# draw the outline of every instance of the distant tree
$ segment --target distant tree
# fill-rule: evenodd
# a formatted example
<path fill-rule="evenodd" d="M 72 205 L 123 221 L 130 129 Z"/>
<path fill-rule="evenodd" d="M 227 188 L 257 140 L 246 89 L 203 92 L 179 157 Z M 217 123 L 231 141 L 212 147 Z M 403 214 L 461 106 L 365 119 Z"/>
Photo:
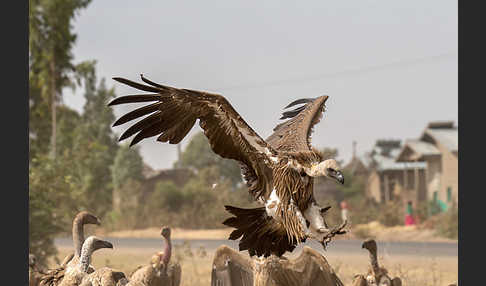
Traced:
<path fill-rule="evenodd" d="M 57 152 L 56 148 L 57 116 L 56 111 L 57 105 L 62 99 L 62 88 L 73 85 L 70 75 L 76 70 L 72 62 L 73 55 L 71 51 L 77 36 L 73 33 L 71 22 L 79 11 L 87 6 L 92 0 L 29 0 L 29 87 L 31 103 L 31 120 L 40 116 L 51 116 L 51 123 L 50 150 L 54 158 Z M 30 127 L 38 127 L 31 130 L 39 141 L 44 141 L 46 136 L 36 128 L 48 129 L 39 122 L 33 122 Z M 33 151 L 46 151 L 42 148 L 38 145 L 33 147 Z"/>
<path fill-rule="evenodd" d="M 337 148 L 334 148 L 326 147 L 320 150 L 323 156 L 323 158 L 324 160 L 329 159 L 334 159 L 340 164 L 344 163 L 343 162 L 342 160 L 338 159 L 339 153 Z"/>
<path fill-rule="evenodd" d="M 55 160 L 45 156 L 41 158 L 33 158 L 34 161 L 40 160 L 42 162 L 34 162 L 29 168 L 29 252 L 35 254 L 41 264 L 45 264 L 47 257 L 55 254 L 56 250 L 53 243 L 54 236 L 63 232 L 69 231 L 73 216 L 79 209 L 75 199 L 81 195 L 73 186 L 73 178 L 69 173 L 72 168 L 72 161 L 66 160 Z"/>
<path fill-rule="evenodd" d="M 347 170 L 343 170 L 344 181 L 344 185 L 338 185 L 338 189 L 344 194 L 344 198 L 349 199 L 358 196 L 364 196 L 364 192 L 365 184 L 362 177 L 356 176 L 353 175 L 351 171 Z"/>
<path fill-rule="evenodd" d="M 110 210 L 112 205 L 112 197 L 113 183 L 111 166 L 113 165 L 114 160 L 118 147 L 116 137 L 111 127 L 111 125 L 115 119 L 112 109 L 106 107 L 106 102 L 115 97 L 114 89 L 107 89 L 103 78 L 97 87 L 94 67 L 94 63 L 90 63 L 82 68 L 86 71 L 81 75 L 84 82 L 86 102 L 83 109 L 83 114 L 81 118 L 81 124 L 77 127 L 72 151 L 75 168 L 74 172 L 77 179 L 77 186 L 85 196 L 78 202 L 83 206 L 93 208 L 97 215 L 102 216 Z"/>
<path fill-rule="evenodd" d="M 114 188 L 117 189 L 121 188 L 123 184 L 127 182 L 130 179 L 137 181 L 141 181 L 143 178 L 143 160 L 140 154 L 139 147 L 135 146 L 129 147 L 129 144 L 122 144 L 119 148 L 114 159 L 113 165 L 111 166 L 111 170 Z"/>
<path fill-rule="evenodd" d="M 193 136 L 187 147 L 182 152 L 180 160 L 175 163 L 175 166 L 182 167 L 191 168 L 197 171 L 201 170 L 207 167 L 214 166 L 218 168 L 218 172 L 222 178 L 229 179 L 234 187 L 235 186 L 242 181 L 241 173 L 239 165 L 237 161 L 223 158 L 213 152 L 209 144 L 207 137 L 201 132 Z"/>

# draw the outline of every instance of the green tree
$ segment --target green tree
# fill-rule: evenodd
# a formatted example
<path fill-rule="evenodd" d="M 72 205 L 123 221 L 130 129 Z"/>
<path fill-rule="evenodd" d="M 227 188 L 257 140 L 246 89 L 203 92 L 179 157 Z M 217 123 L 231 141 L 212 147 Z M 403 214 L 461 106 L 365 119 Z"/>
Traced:
<path fill-rule="evenodd" d="M 118 148 L 116 137 L 111 127 L 112 122 L 116 119 L 112 109 L 106 107 L 106 102 L 115 97 L 114 89 L 107 89 L 103 78 L 98 86 L 94 69 L 94 63 L 90 63 L 85 66 L 85 72 L 81 75 L 84 82 L 86 102 L 83 109 L 83 114 L 81 118 L 81 124 L 76 128 L 72 150 L 74 165 L 75 163 L 74 175 L 77 179 L 77 188 L 83 193 L 83 197 L 79 201 L 80 206 L 89 207 L 98 215 L 102 216 L 111 210 L 113 184 L 111 167 Z"/>
<path fill-rule="evenodd" d="M 239 165 L 237 161 L 223 158 L 213 152 L 209 144 L 207 137 L 201 132 L 199 132 L 192 137 L 191 140 L 181 155 L 180 161 L 175 162 L 175 166 L 180 167 L 184 167 L 193 169 L 197 171 L 204 169 L 204 168 L 214 166 L 218 168 L 218 171 L 222 179 L 229 179 L 234 187 L 235 186 L 242 181 L 241 173 Z"/>
<path fill-rule="evenodd" d="M 344 198 L 349 199 L 355 197 L 364 197 L 364 193 L 365 183 L 362 177 L 356 176 L 355 176 L 348 170 L 342 170 L 344 178 L 345 178 L 344 183 L 343 185 L 338 185 L 338 189 L 343 193 L 344 197 Z"/>
<path fill-rule="evenodd" d="M 34 162 L 29 168 L 29 251 L 37 256 L 41 264 L 45 264 L 47 257 L 55 254 L 56 250 L 53 243 L 54 236 L 60 233 L 70 231 L 72 219 L 76 212 L 80 210 L 76 202 L 76 198 L 80 195 L 73 186 L 73 177 L 68 173 L 72 168 L 72 161 L 68 160 L 57 160 L 44 156 L 44 157 L 32 159 L 35 161 L 39 160 L 43 162 Z"/>
<path fill-rule="evenodd" d="M 62 99 L 62 88 L 69 86 L 74 87 L 71 78 L 75 68 L 72 62 L 72 48 L 77 37 L 73 32 L 71 22 L 79 11 L 87 6 L 92 0 L 29 0 L 29 87 L 31 103 L 30 121 L 50 116 L 52 122 L 48 128 L 43 121 L 33 121 L 30 125 L 30 130 L 36 137 L 38 144 L 44 144 L 48 133 L 42 133 L 50 129 L 50 141 L 52 156 L 56 156 L 57 105 Z M 32 151 L 47 151 L 39 145 L 35 145 Z"/>
<path fill-rule="evenodd" d="M 114 189 L 118 189 L 130 179 L 137 181 L 141 181 L 143 178 L 142 170 L 143 172 L 143 160 L 140 154 L 138 145 L 130 147 L 128 143 L 120 146 L 115 156 L 113 164 L 111 168 Z"/>

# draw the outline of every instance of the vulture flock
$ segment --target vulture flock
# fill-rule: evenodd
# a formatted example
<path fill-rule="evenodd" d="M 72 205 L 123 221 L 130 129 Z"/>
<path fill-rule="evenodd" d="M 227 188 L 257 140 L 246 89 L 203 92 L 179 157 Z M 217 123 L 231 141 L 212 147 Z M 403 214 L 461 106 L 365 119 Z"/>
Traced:
<path fill-rule="evenodd" d="M 45 270 L 40 269 L 36 266 L 35 255 L 29 254 L 29 286 L 125 286 L 176 286 L 180 285 L 181 277 L 181 268 L 179 264 L 170 262 L 172 247 L 170 235 L 170 228 L 166 227 L 162 228 L 161 235 L 164 242 L 163 250 L 154 254 L 151 259 L 148 265 L 140 266 L 130 275 L 126 276 L 123 272 L 107 267 L 96 269 L 91 265 L 91 257 L 96 250 L 106 248 L 113 249 L 112 243 L 95 236 L 90 236 L 84 239 L 84 224 L 93 224 L 100 225 L 100 220 L 95 216 L 87 212 L 79 212 L 73 220 L 72 234 L 74 249 L 74 253 L 69 254 L 57 268 Z"/>
<path fill-rule="evenodd" d="M 325 249 L 333 237 L 345 233 L 346 221 L 330 228 L 323 217 L 330 207 L 321 207 L 315 200 L 313 190 L 314 178 L 323 176 L 343 185 L 344 181 L 339 164 L 333 159 L 324 157 L 311 143 L 312 130 L 322 117 L 328 96 L 295 100 L 285 107 L 294 109 L 283 112 L 280 123 L 273 129 L 273 133 L 265 140 L 254 131 L 223 96 L 206 92 L 170 87 L 152 82 L 141 75 L 142 84 L 122 78 L 113 78 L 117 81 L 147 93 L 119 97 L 110 102 L 109 106 L 132 103 L 150 103 L 124 114 L 112 125 L 117 126 L 140 118 L 120 136 L 120 141 L 134 136 L 131 146 L 146 138 L 156 136 L 158 141 L 177 144 L 187 135 L 197 121 L 208 139 L 212 150 L 221 157 L 238 161 L 249 192 L 261 207 L 247 209 L 226 205 L 226 209 L 232 216 L 224 221 L 224 225 L 234 228 L 228 239 L 239 240 L 239 251 L 248 251 L 249 256 L 225 246 L 218 248 L 214 257 L 210 284 L 216 286 L 259 285 L 343 285 L 320 252 L 304 246 L 302 253 L 295 259 L 285 258 L 284 253 L 293 251 L 297 245 L 309 239 L 317 240 Z M 170 262 L 171 252 L 170 228 L 164 227 L 160 233 L 164 242 L 164 250 L 154 254 L 148 264 L 137 268 L 129 275 L 107 267 L 96 269 L 90 264 L 93 253 L 102 248 L 113 248 L 113 244 L 94 235 L 84 239 L 84 224 L 100 225 L 100 219 L 87 212 L 81 212 L 74 218 L 72 231 L 74 250 L 56 269 L 43 270 L 36 268 L 35 256 L 29 256 L 29 285 L 63 286 L 79 285 L 88 286 L 123 285 L 140 286 L 165 285 L 178 286 L 181 281 L 181 268 L 179 264 Z M 378 266 L 375 241 L 367 241 L 362 246 L 370 251 L 372 266 L 368 274 L 356 276 L 354 285 L 401 285 L 400 280 L 390 279 L 385 269 Z"/>

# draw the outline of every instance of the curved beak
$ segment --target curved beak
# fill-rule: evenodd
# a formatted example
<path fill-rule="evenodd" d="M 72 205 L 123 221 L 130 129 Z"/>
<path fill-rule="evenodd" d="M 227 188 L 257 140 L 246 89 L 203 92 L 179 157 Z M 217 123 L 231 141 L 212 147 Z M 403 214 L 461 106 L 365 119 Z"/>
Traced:
<path fill-rule="evenodd" d="M 103 241 L 103 246 L 104 248 L 108 248 L 113 249 L 113 244 L 107 241 Z"/>
<path fill-rule="evenodd" d="M 336 171 L 336 173 L 332 175 L 332 179 L 333 178 L 337 181 L 342 184 L 344 184 L 344 177 L 341 171 Z"/>

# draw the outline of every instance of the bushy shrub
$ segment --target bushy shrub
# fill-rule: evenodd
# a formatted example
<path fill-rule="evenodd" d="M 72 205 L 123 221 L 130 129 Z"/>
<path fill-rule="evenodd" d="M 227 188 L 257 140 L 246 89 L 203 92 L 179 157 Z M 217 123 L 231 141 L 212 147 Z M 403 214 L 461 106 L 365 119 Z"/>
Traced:
<path fill-rule="evenodd" d="M 380 223 L 386 226 L 390 226 L 403 225 L 404 221 L 404 214 L 403 205 L 401 202 L 397 201 L 390 201 L 380 206 L 380 210 L 377 218 Z"/>
<path fill-rule="evenodd" d="M 450 207 L 447 211 L 443 213 L 438 216 L 437 224 L 436 228 L 437 234 L 444 237 L 454 239 L 458 239 L 458 211 L 457 207 Z"/>

